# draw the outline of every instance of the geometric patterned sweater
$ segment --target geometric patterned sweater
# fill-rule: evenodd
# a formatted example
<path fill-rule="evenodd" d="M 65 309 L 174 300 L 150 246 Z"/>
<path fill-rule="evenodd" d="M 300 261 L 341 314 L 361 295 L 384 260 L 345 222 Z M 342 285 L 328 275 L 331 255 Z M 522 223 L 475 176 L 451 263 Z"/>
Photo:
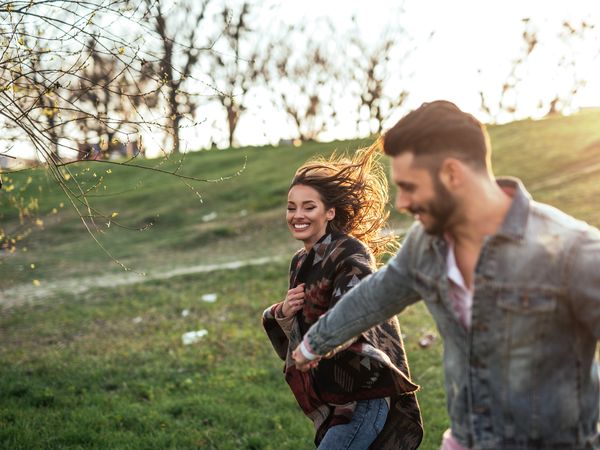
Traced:
<path fill-rule="evenodd" d="M 289 289 L 305 282 L 304 307 L 288 320 L 278 320 L 278 311 L 283 302 L 276 303 L 265 310 L 262 320 L 264 328 L 277 354 L 284 362 L 285 378 L 303 412 L 313 421 L 315 428 L 315 443 L 317 447 L 329 427 L 350 421 L 356 401 L 377 398 L 389 398 L 390 408 L 384 428 L 370 448 L 413 450 L 417 448 L 422 440 L 423 430 L 419 406 L 415 394 L 419 387 L 410 380 L 410 373 L 405 354 L 398 320 L 394 317 L 372 328 L 326 355 L 316 368 L 304 373 L 296 369 L 291 354 L 300 342 L 310 326 L 337 303 L 344 300 L 342 295 L 375 270 L 374 258 L 364 244 L 352 237 L 339 233 L 328 233 L 319 240 L 308 253 L 303 249 L 297 252 L 292 259 L 290 268 Z"/>

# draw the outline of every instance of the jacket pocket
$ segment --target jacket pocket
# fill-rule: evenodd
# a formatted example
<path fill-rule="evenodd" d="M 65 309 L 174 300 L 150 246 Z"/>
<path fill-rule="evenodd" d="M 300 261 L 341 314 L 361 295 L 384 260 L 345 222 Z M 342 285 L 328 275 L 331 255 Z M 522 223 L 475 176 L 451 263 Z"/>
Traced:
<path fill-rule="evenodd" d="M 497 330 L 501 335 L 498 342 L 502 343 L 504 356 L 510 360 L 505 362 L 512 365 L 519 361 L 518 367 L 529 367 L 530 363 L 537 360 L 541 361 L 548 356 L 546 351 L 553 324 L 557 315 L 558 305 L 557 297 L 548 292 L 529 290 L 510 290 L 500 294 L 497 299 L 497 318 L 502 324 Z"/>
<path fill-rule="evenodd" d="M 546 313 L 551 313 L 557 309 L 557 302 L 556 297 L 544 292 L 539 292 L 524 290 L 525 291 L 507 293 L 499 296 L 497 303 L 498 307 L 502 309 L 513 313 L 527 315 Z"/>
<path fill-rule="evenodd" d="M 496 301 L 500 334 L 502 379 L 501 399 L 503 407 L 505 432 L 509 438 L 537 440 L 543 438 L 551 440 L 555 434 L 561 435 L 568 434 L 578 413 L 576 384 L 571 369 L 576 364 L 571 355 L 564 353 L 562 347 L 566 345 L 565 339 L 558 339 L 555 331 L 561 320 L 562 313 L 558 294 L 551 291 L 530 289 L 514 290 L 510 289 L 499 293 Z M 564 358 L 557 358 L 557 354 L 563 354 Z"/>

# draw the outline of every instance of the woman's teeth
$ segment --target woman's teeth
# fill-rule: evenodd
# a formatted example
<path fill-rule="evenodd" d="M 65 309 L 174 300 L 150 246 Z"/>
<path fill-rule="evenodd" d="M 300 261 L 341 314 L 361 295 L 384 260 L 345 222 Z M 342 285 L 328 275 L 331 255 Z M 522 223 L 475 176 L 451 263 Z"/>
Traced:
<path fill-rule="evenodd" d="M 293 225 L 294 229 L 298 230 L 302 230 L 308 228 L 309 224 L 295 224 Z"/>

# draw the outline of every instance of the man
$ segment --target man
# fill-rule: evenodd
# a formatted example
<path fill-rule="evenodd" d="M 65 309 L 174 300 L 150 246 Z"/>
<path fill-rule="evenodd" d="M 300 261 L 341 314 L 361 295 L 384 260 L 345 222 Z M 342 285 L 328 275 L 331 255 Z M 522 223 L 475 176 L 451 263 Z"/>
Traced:
<path fill-rule="evenodd" d="M 298 368 L 306 370 L 318 363 L 319 356 L 423 298 L 444 340 L 445 383 L 451 428 L 445 434 L 441 449 L 473 449 L 506 450 L 551 449 L 571 450 L 600 449 L 598 426 L 599 400 L 599 373 L 594 356 L 600 335 L 600 233 L 596 229 L 549 206 L 534 202 L 517 179 L 494 179 L 491 169 L 489 140 L 486 131 L 476 119 L 445 100 L 423 104 L 399 121 L 384 137 L 384 152 L 391 157 L 391 175 L 398 189 L 396 207 L 414 214 L 415 220 L 400 251 L 382 269 L 361 282 L 309 329 L 294 355 Z"/>

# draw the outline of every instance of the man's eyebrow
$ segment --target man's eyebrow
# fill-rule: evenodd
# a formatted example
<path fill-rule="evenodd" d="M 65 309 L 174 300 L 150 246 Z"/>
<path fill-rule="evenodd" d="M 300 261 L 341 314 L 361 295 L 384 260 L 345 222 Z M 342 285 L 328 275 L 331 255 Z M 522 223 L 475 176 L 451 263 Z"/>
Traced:
<path fill-rule="evenodd" d="M 416 187 L 414 183 L 412 183 L 404 181 L 394 181 L 395 185 L 401 188 L 407 189 Z"/>

